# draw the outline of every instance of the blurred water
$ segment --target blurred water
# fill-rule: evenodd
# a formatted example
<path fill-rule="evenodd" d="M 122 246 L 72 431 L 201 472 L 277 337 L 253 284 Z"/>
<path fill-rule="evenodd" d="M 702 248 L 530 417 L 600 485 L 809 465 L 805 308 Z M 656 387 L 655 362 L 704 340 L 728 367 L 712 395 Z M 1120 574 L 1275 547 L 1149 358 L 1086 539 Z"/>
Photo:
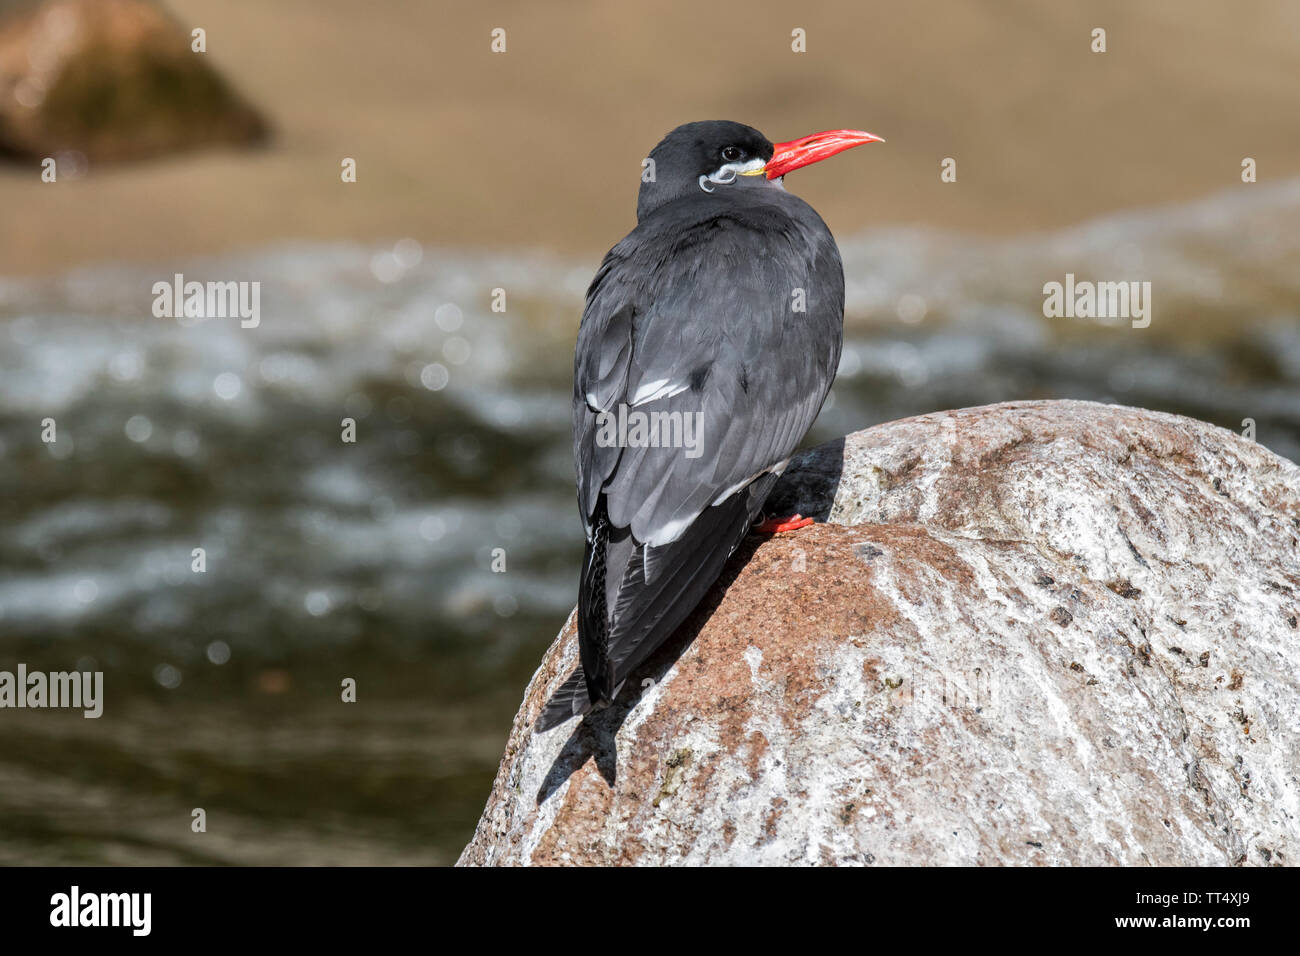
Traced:
<path fill-rule="evenodd" d="M 422 249 L 408 240 L 391 247 L 288 246 L 220 259 L 86 270 L 47 280 L 0 280 L 0 668 L 104 670 L 105 715 L 0 711 L 0 862 L 451 862 L 473 829 L 527 678 L 572 605 L 581 535 L 573 501 L 568 416 L 573 336 L 593 262 Z M 1180 412 L 1236 430 L 1253 418 L 1258 440 L 1294 461 L 1300 443 L 1300 183 L 1246 188 L 1195 204 L 1114 217 L 1055 234 L 997 241 L 903 229 L 844 241 L 849 332 L 838 382 L 810 442 L 910 414 L 1019 398 L 1088 398 Z M 1151 281 L 1154 303 L 1152 326 L 1042 317 L 1042 285 L 1072 272 L 1081 279 Z M 151 286 L 178 271 L 188 280 L 261 281 L 261 326 L 244 330 L 235 319 L 155 319 Z M 340 703 L 340 681 L 357 679 L 358 703 Z M 208 811 L 208 833 L 190 832 L 194 807 Z M 341 441 L 342 419 L 356 420 L 357 442 Z M 57 442 L 41 441 L 43 419 L 55 419 Z M 506 289 L 506 312 L 491 311 L 495 288 Z M 202 547 L 208 570 L 192 571 L 192 549 Z M 506 573 L 491 570 L 496 548 L 505 550 Z"/>

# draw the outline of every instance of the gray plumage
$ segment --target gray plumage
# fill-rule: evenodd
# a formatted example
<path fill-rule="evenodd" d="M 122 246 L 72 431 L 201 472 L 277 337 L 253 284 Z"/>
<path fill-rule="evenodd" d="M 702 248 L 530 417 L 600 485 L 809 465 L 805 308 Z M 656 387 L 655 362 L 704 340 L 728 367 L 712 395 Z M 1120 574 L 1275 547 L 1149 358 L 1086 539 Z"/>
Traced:
<path fill-rule="evenodd" d="M 841 351 L 844 289 L 841 257 L 828 229 L 810 205 L 783 190 L 781 181 L 746 175 L 702 188 L 698 178 L 726 165 L 721 150 L 730 146 L 748 160 L 772 158 L 772 144 L 756 131 L 732 122 L 680 126 L 655 149 L 657 181 L 642 185 L 636 228 L 607 254 L 590 287 L 577 340 L 573 404 L 578 499 L 587 539 L 579 596 L 580 667 L 552 698 L 537 725 L 543 730 L 613 699 L 626 679 L 695 608 L 752 525 L 783 466 L 813 423 L 833 382 Z M 692 459 L 682 447 L 602 447 L 598 439 L 600 413 L 618 414 L 620 404 L 640 412 L 702 413 L 701 455 Z"/>

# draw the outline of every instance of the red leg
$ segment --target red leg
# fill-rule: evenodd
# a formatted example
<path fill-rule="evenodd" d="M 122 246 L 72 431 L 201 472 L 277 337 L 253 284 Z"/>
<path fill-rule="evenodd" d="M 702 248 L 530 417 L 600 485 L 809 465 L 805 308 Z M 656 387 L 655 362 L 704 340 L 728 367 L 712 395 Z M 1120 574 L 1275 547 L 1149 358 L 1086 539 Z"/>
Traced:
<path fill-rule="evenodd" d="M 753 530 L 757 533 L 767 534 L 794 531 L 813 524 L 815 520 L 796 514 L 788 518 L 769 518 L 754 526 Z"/>

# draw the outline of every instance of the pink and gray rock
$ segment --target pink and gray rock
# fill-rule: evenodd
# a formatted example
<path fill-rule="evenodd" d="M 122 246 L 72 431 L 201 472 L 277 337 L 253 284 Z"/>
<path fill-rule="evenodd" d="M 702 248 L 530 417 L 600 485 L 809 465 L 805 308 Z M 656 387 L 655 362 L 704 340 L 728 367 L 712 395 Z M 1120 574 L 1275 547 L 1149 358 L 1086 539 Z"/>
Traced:
<path fill-rule="evenodd" d="M 1080 402 L 1028 402 L 941 413 L 880 425 L 809 452 L 794 462 L 779 491 L 795 509 L 825 517 L 825 524 L 742 547 L 714 594 L 609 711 L 538 736 L 531 727 L 545 700 L 578 660 L 572 616 L 528 687 L 484 814 L 460 864 L 1290 864 L 1300 862 L 1300 468 L 1234 433 L 1174 415 Z"/>

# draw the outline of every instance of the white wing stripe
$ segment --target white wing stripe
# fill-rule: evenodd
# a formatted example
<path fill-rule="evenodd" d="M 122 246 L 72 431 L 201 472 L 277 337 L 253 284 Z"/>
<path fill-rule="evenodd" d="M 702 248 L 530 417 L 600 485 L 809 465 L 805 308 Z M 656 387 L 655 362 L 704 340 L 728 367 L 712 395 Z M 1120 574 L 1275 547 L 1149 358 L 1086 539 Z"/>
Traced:
<path fill-rule="evenodd" d="M 630 405 L 636 406 L 672 396 L 684 391 L 690 386 L 684 382 L 673 383 L 668 379 L 660 379 L 650 382 L 642 383 L 633 396 Z"/>

